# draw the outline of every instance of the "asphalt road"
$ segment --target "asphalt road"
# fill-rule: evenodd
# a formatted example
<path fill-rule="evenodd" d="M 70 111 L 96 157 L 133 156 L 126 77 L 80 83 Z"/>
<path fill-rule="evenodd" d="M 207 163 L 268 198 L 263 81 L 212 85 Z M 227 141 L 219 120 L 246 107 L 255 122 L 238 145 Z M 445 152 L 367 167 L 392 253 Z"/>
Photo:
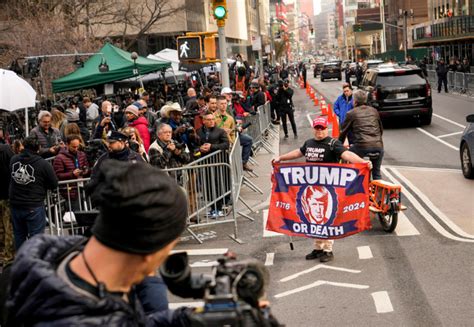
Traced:
<path fill-rule="evenodd" d="M 267 293 L 274 314 L 282 323 L 291 326 L 474 326 L 474 237 L 469 229 L 474 213 L 473 181 L 465 181 L 461 178 L 458 145 L 466 114 L 474 112 L 474 102 L 470 99 L 434 94 L 433 99 L 435 116 L 432 125 L 420 127 L 414 121 L 402 120 L 387 125 L 384 132 L 385 155 L 383 164 L 385 179 L 393 178 L 406 189 L 405 203 L 409 208 L 400 217 L 399 225 L 393 234 L 386 234 L 375 219 L 372 229 L 357 235 L 336 241 L 334 246 L 335 260 L 322 266 L 318 261 L 305 261 L 304 256 L 312 250 L 312 241 L 303 238 L 293 239 L 295 250 L 290 250 L 288 237 L 272 235 L 264 232 L 262 219 L 268 194 L 260 195 L 262 204 L 252 215 L 256 222 L 239 219 L 240 238 L 245 244 L 239 245 L 226 236 L 232 231 L 229 225 L 217 225 L 202 231 L 208 239 L 202 246 L 189 238 L 178 245 L 178 250 L 198 248 L 201 252 L 190 258 L 196 272 L 209 273 L 217 251 L 234 250 L 241 259 L 256 258 L 266 264 L 271 276 Z M 280 154 L 295 149 L 313 135 L 307 118 L 317 116 L 317 110 L 302 90 L 296 90 L 294 98 L 299 139 L 280 139 Z M 341 90 L 342 83 L 335 80 L 322 83 L 310 77 L 309 82 L 330 100 L 334 101 Z M 444 216 L 438 211 L 449 212 L 441 204 L 441 198 L 447 197 L 453 200 L 462 196 L 472 199 L 461 210 L 466 216 L 455 213 Z M 422 181 L 440 191 L 427 198 L 414 187 L 426 188 Z M 171 296 L 170 301 L 176 306 L 188 301 Z M 451 177 L 438 184 L 441 173 L 449 173 Z M 265 186 L 270 181 L 260 178 L 253 180 Z M 455 187 L 448 181 L 459 179 Z M 262 171 L 265 164 L 257 157 Z M 457 228 L 453 221 L 467 228 Z M 268 164 L 268 155 L 263 159 Z M 454 219 L 470 220 L 461 222 Z M 451 136 L 442 135 L 457 133 Z"/>

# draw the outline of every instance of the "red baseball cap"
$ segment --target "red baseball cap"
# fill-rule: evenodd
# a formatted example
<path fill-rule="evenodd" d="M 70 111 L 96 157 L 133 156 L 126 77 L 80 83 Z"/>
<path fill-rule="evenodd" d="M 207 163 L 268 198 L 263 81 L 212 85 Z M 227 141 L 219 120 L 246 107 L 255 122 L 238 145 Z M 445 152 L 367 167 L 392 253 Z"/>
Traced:
<path fill-rule="evenodd" d="M 328 124 L 328 122 L 326 118 L 322 116 L 315 118 L 312 122 L 312 127 L 315 128 L 316 126 L 320 126 L 326 128 L 327 128 Z"/>

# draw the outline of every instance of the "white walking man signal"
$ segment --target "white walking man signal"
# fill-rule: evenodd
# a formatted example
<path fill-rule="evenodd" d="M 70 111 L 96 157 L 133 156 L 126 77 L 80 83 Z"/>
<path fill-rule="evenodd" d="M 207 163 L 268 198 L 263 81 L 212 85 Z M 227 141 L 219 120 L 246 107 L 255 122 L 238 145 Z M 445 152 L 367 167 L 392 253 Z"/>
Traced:
<path fill-rule="evenodd" d="M 181 58 L 185 57 L 188 58 L 188 54 L 187 51 L 191 49 L 188 46 L 188 41 L 185 41 L 180 47 L 181 53 L 180 51 L 180 56 Z"/>

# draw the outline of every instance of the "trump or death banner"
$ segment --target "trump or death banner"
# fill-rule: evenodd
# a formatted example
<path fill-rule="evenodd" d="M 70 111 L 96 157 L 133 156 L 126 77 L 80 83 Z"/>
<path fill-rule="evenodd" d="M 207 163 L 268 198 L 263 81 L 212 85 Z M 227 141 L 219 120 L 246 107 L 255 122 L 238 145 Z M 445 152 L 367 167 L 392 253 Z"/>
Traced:
<path fill-rule="evenodd" d="M 368 189 L 370 170 L 366 164 L 326 164 L 304 163 L 282 163 L 273 165 L 272 186 L 272 192 L 266 229 L 287 235 L 313 238 L 328 239 L 342 238 L 371 228 L 369 213 L 369 204 Z"/>

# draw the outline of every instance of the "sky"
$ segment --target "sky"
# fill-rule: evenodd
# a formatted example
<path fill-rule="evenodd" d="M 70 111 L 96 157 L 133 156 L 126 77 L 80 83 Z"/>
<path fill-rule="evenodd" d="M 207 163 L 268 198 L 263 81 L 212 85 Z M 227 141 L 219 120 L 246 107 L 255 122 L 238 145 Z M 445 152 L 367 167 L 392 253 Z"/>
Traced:
<path fill-rule="evenodd" d="M 321 9 L 321 7 L 320 0 L 313 0 L 313 3 L 314 15 L 318 15 L 320 13 Z"/>

